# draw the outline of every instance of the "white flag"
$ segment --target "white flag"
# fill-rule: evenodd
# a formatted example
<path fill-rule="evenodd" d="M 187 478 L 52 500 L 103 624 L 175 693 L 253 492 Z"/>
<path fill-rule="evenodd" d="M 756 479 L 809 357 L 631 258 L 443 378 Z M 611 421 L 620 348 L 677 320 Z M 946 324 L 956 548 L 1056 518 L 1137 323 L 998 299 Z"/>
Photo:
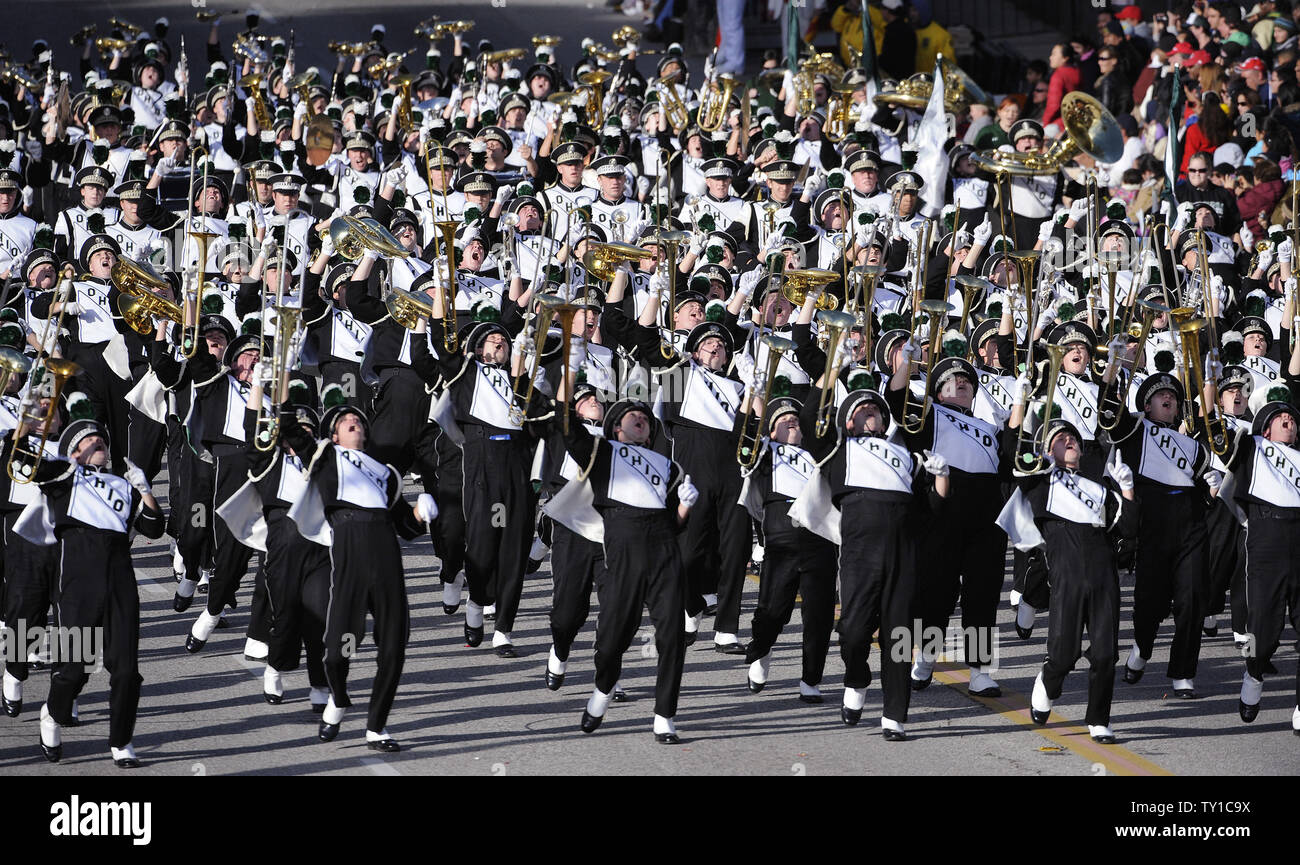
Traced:
<path fill-rule="evenodd" d="M 931 218 L 939 216 L 943 207 L 948 168 L 948 160 L 944 145 L 948 137 L 949 125 L 945 108 L 945 88 L 939 55 L 933 71 L 934 83 L 930 99 L 916 134 L 917 158 L 914 169 L 924 181 L 922 215 Z"/>

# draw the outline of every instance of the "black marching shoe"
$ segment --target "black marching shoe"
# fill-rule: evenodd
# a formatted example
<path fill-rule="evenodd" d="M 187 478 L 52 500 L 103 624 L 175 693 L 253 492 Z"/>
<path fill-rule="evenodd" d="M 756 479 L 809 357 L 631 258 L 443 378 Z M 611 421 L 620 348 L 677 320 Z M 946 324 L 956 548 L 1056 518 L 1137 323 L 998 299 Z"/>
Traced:
<path fill-rule="evenodd" d="M 562 687 L 565 679 L 565 674 L 556 674 L 547 669 L 545 675 L 545 683 L 548 690 L 557 691 Z"/>
<path fill-rule="evenodd" d="M 318 735 L 320 740 L 326 742 L 333 741 L 337 736 L 341 727 L 341 723 L 329 724 L 322 720 L 319 726 Z"/>
<path fill-rule="evenodd" d="M 1131 668 L 1125 662 L 1125 667 L 1123 677 L 1123 681 L 1127 684 L 1137 684 L 1142 678 L 1145 670 L 1135 670 Z"/>
<path fill-rule="evenodd" d="M 494 647 L 495 653 L 498 657 L 506 659 L 513 659 L 519 657 L 513 645 L 509 643 Z"/>
<path fill-rule="evenodd" d="M 226 629 L 231 626 L 223 614 L 218 620 L 216 625 L 216 629 Z"/>
<path fill-rule="evenodd" d="M 54 746 L 48 746 L 42 741 L 40 744 L 41 751 L 46 760 L 51 763 L 56 763 L 60 761 L 63 749 L 61 744 Z"/>
<path fill-rule="evenodd" d="M 465 625 L 464 630 L 464 635 L 467 647 L 476 648 L 482 643 L 484 636 L 484 628 L 481 626 L 477 628 Z"/>
<path fill-rule="evenodd" d="M 1048 721 L 1051 713 L 1050 710 L 1046 711 L 1040 711 L 1032 708 L 1031 705 L 1030 712 L 1031 718 L 1034 724 L 1041 726 L 1045 725 Z"/>
<path fill-rule="evenodd" d="M 914 692 L 918 692 L 925 689 L 931 684 L 932 676 L 921 679 L 911 679 L 910 682 L 911 690 Z"/>
<path fill-rule="evenodd" d="M 191 654 L 198 653 L 205 645 L 207 641 L 197 639 L 192 633 L 186 636 L 185 647 L 186 651 Z"/>
<path fill-rule="evenodd" d="M 0 703 L 2 703 L 4 714 L 11 718 L 15 718 L 19 716 L 21 712 L 23 704 L 23 700 L 11 700 L 4 697 L 0 697 Z"/>
<path fill-rule="evenodd" d="M 1106 745 L 1112 745 L 1116 744 L 1116 737 L 1112 734 L 1098 734 L 1090 737 L 1095 743 Z"/>
<path fill-rule="evenodd" d="M 824 703 L 824 698 L 818 694 L 802 694 L 801 692 L 798 699 L 805 704 L 816 705 Z"/>
<path fill-rule="evenodd" d="M 861 718 L 862 713 L 862 709 L 851 709 L 842 705 L 841 710 L 841 719 L 844 724 L 850 726 L 854 726 L 858 724 Z"/>
<path fill-rule="evenodd" d="M 1239 714 L 1242 721 L 1246 723 L 1251 723 L 1257 718 L 1261 704 L 1250 705 L 1239 699 Z"/>
<path fill-rule="evenodd" d="M 400 745 L 395 739 L 389 738 L 378 740 L 367 740 L 366 747 L 371 750 L 387 753 L 394 753 L 400 751 Z"/>
<path fill-rule="evenodd" d="M 175 593 L 173 601 L 173 607 L 174 611 L 179 613 L 184 612 L 191 606 L 194 598 L 191 596 L 187 598 Z"/>
<path fill-rule="evenodd" d="M 692 646 L 697 640 L 697 632 L 685 632 L 685 646 L 688 647 Z"/>
<path fill-rule="evenodd" d="M 766 683 L 755 682 L 752 678 L 747 678 L 748 689 L 750 693 L 757 694 L 761 692 L 764 688 Z"/>
<path fill-rule="evenodd" d="M 584 709 L 580 723 L 580 729 L 585 733 L 589 734 L 595 731 L 599 727 L 603 720 L 603 716 L 596 717 L 592 716 Z"/>
<path fill-rule="evenodd" d="M 746 654 L 746 649 L 739 642 L 720 644 L 715 642 L 714 646 L 715 652 L 727 655 L 742 655 Z"/>
<path fill-rule="evenodd" d="M 629 698 L 625 690 L 616 685 L 615 690 L 611 693 L 610 702 L 621 703 L 629 702 Z"/>
<path fill-rule="evenodd" d="M 898 742 L 907 741 L 907 737 L 905 733 L 901 731 L 890 729 L 883 729 L 882 734 L 885 741 L 890 742 Z"/>
<path fill-rule="evenodd" d="M 1017 622 L 1015 625 L 1015 629 L 1018 636 L 1021 640 L 1028 640 L 1032 638 L 1033 634 L 1033 627 L 1023 627 Z"/>
<path fill-rule="evenodd" d="M 139 768 L 141 764 L 140 760 L 133 755 L 130 755 L 114 759 L 114 763 L 117 768 L 124 769 L 132 769 Z"/>
<path fill-rule="evenodd" d="M 279 695 L 272 693 L 264 692 L 264 697 L 267 704 L 274 705 L 279 705 L 283 703 L 283 695 Z M 322 711 L 323 713 L 323 706 Z"/>
<path fill-rule="evenodd" d="M 668 733 L 658 733 L 654 734 L 656 743 L 670 745 L 680 744 L 681 741 L 678 735 L 674 732 L 670 732 Z"/>

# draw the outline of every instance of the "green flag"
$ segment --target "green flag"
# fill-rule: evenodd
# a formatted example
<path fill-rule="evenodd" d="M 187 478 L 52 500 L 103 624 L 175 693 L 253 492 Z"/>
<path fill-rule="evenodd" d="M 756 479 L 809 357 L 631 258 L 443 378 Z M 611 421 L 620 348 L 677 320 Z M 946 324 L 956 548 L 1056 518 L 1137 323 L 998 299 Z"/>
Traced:
<path fill-rule="evenodd" d="M 860 0 L 861 6 L 861 23 L 863 38 L 861 56 L 859 60 L 859 66 L 865 70 L 869 81 L 875 81 L 878 73 L 874 43 L 874 35 L 870 16 L 866 0 Z"/>
<path fill-rule="evenodd" d="M 1175 203 L 1174 190 L 1180 171 L 1182 156 L 1182 143 L 1178 135 L 1182 120 L 1184 96 L 1181 80 L 1181 68 L 1175 67 L 1173 77 L 1169 116 L 1166 132 L 1167 142 L 1165 158 L 1166 186 L 1166 196 Z"/>
<path fill-rule="evenodd" d="M 798 15 L 798 11 L 795 3 L 789 2 L 786 7 L 786 38 L 784 47 L 787 67 L 792 73 L 798 70 L 798 61 L 800 38 Z"/>

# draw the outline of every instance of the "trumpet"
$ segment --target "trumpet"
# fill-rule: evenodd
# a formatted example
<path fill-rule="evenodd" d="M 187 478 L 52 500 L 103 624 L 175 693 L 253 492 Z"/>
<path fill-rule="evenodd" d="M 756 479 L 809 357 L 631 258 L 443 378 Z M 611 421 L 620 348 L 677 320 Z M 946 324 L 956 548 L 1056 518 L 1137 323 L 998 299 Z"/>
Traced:
<path fill-rule="evenodd" d="M 534 35 L 531 40 L 534 49 L 545 47 L 550 48 L 558 44 L 562 41 L 562 37 L 549 35 Z"/>
<path fill-rule="evenodd" d="M 257 66 L 263 66 L 267 64 L 269 58 L 266 52 L 254 40 L 241 36 L 235 40 L 232 49 L 234 56 L 248 61 Z"/>
<path fill-rule="evenodd" d="M 753 412 L 751 398 L 747 398 L 740 423 L 741 433 L 737 444 L 736 457 L 737 461 L 743 469 L 753 469 L 761 457 L 761 428 L 751 433 L 746 430 Z M 763 392 L 762 401 L 765 405 L 769 401 L 777 370 L 783 357 L 794 350 L 795 344 L 790 340 L 769 334 L 761 337 L 760 341 L 768 350 L 766 374 L 763 379 Z M 747 389 L 747 397 L 752 397 L 755 391 L 755 383 L 751 382 Z"/>
<path fill-rule="evenodd" d="M 931 409 L 932 401 L 929 384 L 929 371 L 934 364 L 940 350 L 943 328 L 942 319 L 953 310 L 952 306 L 944 301 L 934 300 L 925 300 L 920 303 L 920 312 L 929 318 L 929 347 L 928 354 L 920 360 L 909 361 L 909 379 L 915 370 L 923 370 L 926 378 L 925 395 L 920 405 L 916 405 L 915 398 L 910 387 L 905 390 L 904 402 L 899 424 L 908 433 L 915 434 L 920 432 Z M 913 340 L 919 335 L 919 321 L 913 323 Z"/>
<path fill-rule="evenodd" d="M 474 20 L 455 20 L 444 22 L 436 22 L 433 26 L 434 39 L 443 37 L 443 36 L 460 34 L 468 31 L 475 26 Z"/>
<path fill-rule="evenodd" d="M 1047 442 L 1039 440 L 1037 450 L 1032 450 L 1034 438 L 1038 437 L 1050 419 L 1058 378 L 1066 350 L 1065 346 L 1049 344 L 1047 348 L 1050 360 L 1046 389 L 1043 421 L 1033 434 L 1027 434 L 1028 418 L 1022 418 L 1017 443 L 1017 462 L 1016 471 L 1023 474 L 1035 474 L 1041 472 L 1048 463 Z"/>
<path fill-rule="evenodd" d="M 126 40 L 109 37 L 99 37 L 94 40 L 95 48 L 100 52 L 101 56 L 107 56 L 115 51 L 120 52 L 124 52 L 128 49 L 129 44 Z"/>
<path fill-rule="evenodd" d="M 1211 325 L 1206 319 L 1196 318 L 1177 324 L 1181 339 L 1182 364 L 1180 371 L 1189 404 L 1202 392 L 1204 380 L 1199 343 L 1200 330 Z M 1202 419 L 1210 449 L 1219 457 L 1226 455 L 1229 449 L 1229 439 L 1226 424 L 1217 404 L 1201 400 L 1208 403 L 1202 406 Z"/>
<path fill-rule="evenodd" d="M 659 88 L 660 102 L 669 124 L 673 129 L 682 130 L 689 124 L 689 113 L 680 95 L 677 91 L 673 80 L 676 76 L 671 73 L 655 80 Z"/>
<path fill-rule="evenodd" d="M 97 26 L 93 23 L 84 26 L 68 40 L 71 46 L 80 46 L 85 44 L 97 31 Z"/>
<path fill-rule="evenodd" d="M 853 316 L 845 312 L 829 310 L 816 312 L 816 318 L 823 332 L 827 334 L 826 354 L 828 359 L 827 366 L 823 373 L 821 393 L 818 407 L 815 431 L 818 438 L 824 437 L 831 424 L 831 416 L 835 407 L 834 396 L 841 366 L 839 347 L 856 322 Z"/>
<path fill-rule="evenodd" d="M 134 38 L 143 32 L 142 28 L 119 18 L 113 17 L 109 19 L 109 27 L 122 31 L 125 36 L 129 38 Z"/>
<path fill-rule="evenodd" d="M 348 56 L 359 56 L 366 52 L 367 47 L 367 43 L 359 42 L 352 43 L 339 41 L 330 41 L 327 47 L 333 53 Z"/>
<path fill-rule="evenodd" d="M 483 65 L 487 65 L 521 59 L 527 55 L 526 49 L 522 48 L 512 48 L 489 52 L 482 54 L 479 59 Z"/>
<path fill-rule="evenodd" d="M 739 84 L 733 75 L 724 73 L 717 76 L 715 81 L 711 82 L 700 103 L 695 120 L 703 131 L 712 132 L 720 129 L 727 116 L 727 109 L 730 104 L 733 92 Z"/>

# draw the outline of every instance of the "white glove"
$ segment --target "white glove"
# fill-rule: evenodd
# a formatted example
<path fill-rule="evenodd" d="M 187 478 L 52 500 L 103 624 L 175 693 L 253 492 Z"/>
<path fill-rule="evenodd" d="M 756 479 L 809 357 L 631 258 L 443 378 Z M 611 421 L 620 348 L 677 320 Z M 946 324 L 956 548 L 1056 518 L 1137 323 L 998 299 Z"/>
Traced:
<path fill-rule="evenodd" d="M 987 216 L 986 216 L 983 222 L 974 229 L 973 236 L 973 241 L 975 245 L 981 248 L 986 247 L 992 236 L 993 230 L 992 225 Z"/>
<path fill-rule="evenodd" d="M 305 102 L 300 102 L 295 106 L 293 118 L 296 121 L 306 117 L 307 111 L 307 106 Z"/>
<path fill-rule="evenodd" d="M 405 166 L 400 164 L 388 172 L 386 177 L 387 183 L 395 188 L 403 188 L 406 177 L 406 170 Z"/>
<path fill-rule="evenodd" d="M 825 177 L 820 174 L 814 174 L 807 178 L 804 187 L 804 191 L 810 200 L 815 198 L 825 185 Z"/>
<path fill-rule="evenodd" d="M 1250 248 L 1254 246 L 1255 239 L 1253 233 L 1244 223 L 1240 228 L 1238 233 L 1239 233 L 1242 248 Z"/>
<path fill-rule="evenodd" d="M 1053 221 L 1049 219 L 1044 221 L 1040 227 L 1038 235 L 1038 242 L 1043 243 L 1050 237 L 1054 227 Z"/>
<path fill-rule="evenodd" d="M 142 469 L 141 469 L 127 459 L 126 464 L 127 468 L 124 477 L 131 486 L 143 496 L 152 493 L 152 488 Z"/>
<path fill-rule="evenodd" d="M 644 199 L 650 191 L 651 183 L 649 177 L 642 175 L 637 178 L 636 185 L 637 197 Z"/>
<path fill-rule="evenodd" d="M 268 264 L 274 260 L 278 251 L 278 245 L 273 237 L 267 236 L 263 243 L 260 251 L 262 256 Z"/>
<path fill-rule="evenodd" d="M 1274 251 L 1270 249 L 1259 254 L 1257 261 L 1257 268 L 1261 271 L 1266 273 L 1268 269 L 1274 261 Z"/>
<path fill-rule="evenodd" d="M 1032 383 L 1026 373 L 1021 373 L 1016 379 L 1013 386 L 1013 392 L 1015 396 L 1014 405 L 1022 407 L 1026 405 L 1032 392 Z"/>
<path fill-rule="evenodd" d="M 751 383 L 755 390 L 762 391 L 762 383 L 761 379 L 755 379 L 754 374 L 756 367 L 754 359 L 749 355 L 745 353 L 738 353 L 734 359 L 734 363 L 737 375 L 741 382 L 747 382 Z"/>
<path fill-rule="evenodd" d="M 703 231 L 698 231 L 692 234 L 688 247 L 688 254 L 698 258 L 703 252 L 706 242 L 706 237 Z"/>
<path fill-rule="evenodd" d="M 1118 448 L 1114 448 L 1114 461 L 1108 461 L 1105 471 L 1106 475 L 1114 479 L 1122 491 L 1128 491 L 1134 489 L 1134 477 L 1132 469 L 1122 461 L 1122 457 Z"/>
<path fill-rule="evenodd" d="M 1203 476 L 1208 486 L 1216 490 L 1221 488 L 1224 480 L 1224 474 L 1218 470 L 1210 469 Z"/>
<path fill-rule="evenodd" d="M 177 163 L 174 156 L 165 156 L 158 160 L 155 167 L 157 172 L 158 171 L 166 173 L 175 169 Z"/>
<path fill-rule="evenodd" d="M 320 248 L 323 254 L 328 258 L 334 257 L 335 249 L 334 242 L 331 235 L 327 232 L 326 232 L 323 237 Z"/>
<path fill-rule="evenodd" d="M 1110 340 L 1108 344 L 1108 357 L 1111 364 L 1118 364 L 1121 357 L 1128 347 L 1127 338 L 1122 336 L 1117 335 Z"/>
<path fill-rule="evenodd" d="M 902 347 L 903 359 L 904 363 L 920 362 L 922 355 L 922 346 L 912 338 L 910 336 Z"/>
<path fill-rule="evenodd" d="M 1293 246 L 1290 238 L 1285 239 L 1277 246 L 1276 255 L 1278 261 L 1290 264 L 1293 259 Z"/>
<path fill-rule="evenodd" d="M 1049 305 L 1040 313 L 1038 321 L 1038 326 L 1047 329 L 1050 325 L 1056 321 L 1057 311 L 1055 306 Z"/>
<path fill-rule="evenodd" d="M 576 371 L 580 369 L 586 362 L 586 353 L 581 339 L 577 337 L 571 337 L 569 346 L 568 359 L 570 368 Z"/>
<path fill-rule="evenodd" d="M 66 315 L 77 316 L 81 314 L 84 310 L 81 304 L 74 300 L 64 303 L 63 307 L 63 311 Z"/>
<path fill-rule="evenodd" d="M 668 288 L 669 282 L 667 275 L 661 269 L 657 269 L 648 282 L 648 288 L 651 293 L 661 293 Z"/>
<path fill-rule="evenodd" d="M 1283 286 L 1284 296 L 1292 296 L 1295 294 L 1297 287 L 1297 278 L 1293 276 L 1284 281 Z"/>
<path fill-rule="evenodd" d="M 678 487 L 678 498 L 680 503 L 688 508 L 692 507 L 697 502 L 699 495 L 699 491 L 691 482 L 690 474 L 684 475 Z"/>
<path fill-rule="evenodd" d="M 508 184 L 503 186 L 496 192 L 495 199 L 496 203 L 504 206 L 514 195 L 514 188 Z"/>
<path fill-rule="evenodd" d="M 858 340 L 852 337 L 846 337 L 839 342 L 833 364 L 837 368 L 842 368 L 851 362 L 853 355 L 857 348 L 858 344 Z"/>
<path fill-rule="evenodd" d="M 427 493 L 421 493 L 418 497 L 414 508 L 416 517 L 419 521 L 429 525 L 438 515 L 439 511 L 433 496 Z"/>
<path fill-rule="evenodd" d="M 926 449 L 922 451 L 924 457 L 922 464 L 926 471 L 930 474 L 936 477 L 947 477 L 949 474 L 949 467 L 946 458 L 942 455 Z"/>
<path fill-rule="evenodd" d="M 1204 376 L 1206 381 L 1218 381 L 1223 376 L 1223 365 L 1219 358 L 1216 350 L 1209 355 L 1205 363 L 1204 370 Z"/>
<path fill-rule="evenodd" d="M 736 290 L 738 294 L 744 297 L 751 296 L 758 283 L 763 279 L 764 275 L 762 268 L 755 268 L 741 275 Z"/>
<path fill-rule="evenodd" d="M 1077 224 L 1078 222 L 1086 217 L 1087 211 L 1088 203 L 1086 198 L 1074 199 L 1069 209 L 1069 220 Z"/>
<path fill-rule="evenodd" d="M 265 382 L 270 380 L 273 372 L 272 364 L 266 360 L 260 360 L 253 368 L 251 381 L 255 383 L 260 382 Z"/>
<path fill-rule="evenodd" d="M 1178 205 L 1177 216 L 1174 226 L 1174 231 L 1180 231 L 1189 225 L 1192 209 L 1192 202 L 1183 202 Z"/>

